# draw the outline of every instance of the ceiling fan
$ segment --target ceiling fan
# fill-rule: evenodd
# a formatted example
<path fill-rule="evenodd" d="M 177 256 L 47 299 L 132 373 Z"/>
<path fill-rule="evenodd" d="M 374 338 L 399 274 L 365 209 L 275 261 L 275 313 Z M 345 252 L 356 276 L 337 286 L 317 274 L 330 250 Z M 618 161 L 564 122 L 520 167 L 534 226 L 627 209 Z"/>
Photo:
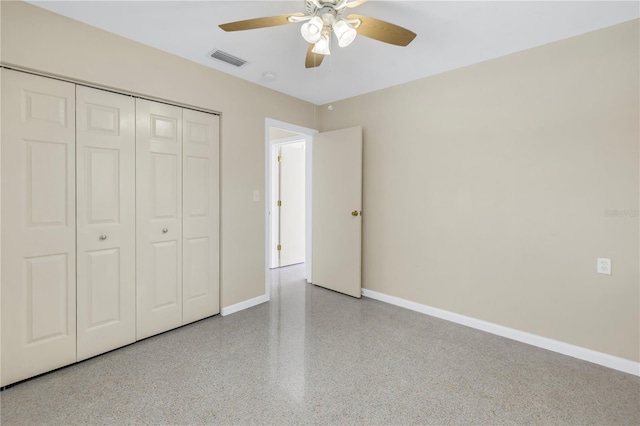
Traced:
<path fill-rule="evenodd" d="M 301 28 L 301 33 L 304 39 L 309 43 L 305 61 L 305 68 L 319 67 L 325 55 L 330 55 L 331 33 L 332 29 L 340 47 L 345 47 L 352 43 L 357 34 L 363 36 L 398 46 L 406 46 L 417 36 L 414 32 L 399 26 L 380 20 L 355 14 L 345 15 L 345 11 L 367 2 L 369 0 L 305 0 L 307 14 L 296 13 L 231 22 L 219 25 L 223 31 L 235 31 L 255 29 L 304 22 Z"/>

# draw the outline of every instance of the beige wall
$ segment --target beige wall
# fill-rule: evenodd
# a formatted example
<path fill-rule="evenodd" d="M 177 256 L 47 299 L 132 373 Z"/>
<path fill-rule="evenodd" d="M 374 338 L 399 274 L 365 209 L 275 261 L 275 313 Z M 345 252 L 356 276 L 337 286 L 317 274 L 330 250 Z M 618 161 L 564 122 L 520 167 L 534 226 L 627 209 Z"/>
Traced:
<path fill-rule="evenodd" d="M 133 93 L 221 112 L 221 262 L 222 306 L 228 306 L 264 294 L 265 259 L 264 254 L 264 203 L 251 201 L 253 189 L 264 190 L 264 169 L 265 117 L 313 128 L 313 105 L 123 38 L 60 16 L 22 2 L 2 1 L 2 44 L 1 59 L 3 64 L 13 65 Z"/>
<path fill-rule="evenodd" d="M 639 206 L 639 40 L 638 20 L 559 42 L 333 104 L 333 111 L 322 108 L 322 130 L 364 125 L 364 199 L 363 284 L 365 288 L 639 362 L 639 217 L 606 217 L 606 210 L 630 210 L 636 216 Z M 612 257 L 613 275 L 596 274 L 596 257 Z"/>

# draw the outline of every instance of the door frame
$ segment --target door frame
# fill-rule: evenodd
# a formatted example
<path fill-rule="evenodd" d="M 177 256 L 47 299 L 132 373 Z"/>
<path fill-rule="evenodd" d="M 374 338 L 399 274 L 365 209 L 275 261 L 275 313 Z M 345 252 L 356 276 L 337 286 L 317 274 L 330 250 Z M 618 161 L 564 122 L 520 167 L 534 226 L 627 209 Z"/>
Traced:
<path fill-rule="evenodd" d="M 272 253 L 275 248 L 272 244 L 270 207 L 273 201 L 271 182 L 273 170 L 272 159 L 272 148 L 273 144 L 270 138 L 270 130 L 272 127 L 303 135 L 302 137 L 286 138 L 291 142 L 305 140 L 305 261 L 305 278 L 309 283 L 311 280 L 311 225 L 312 221 L 311 212 L 311 196 L 312 148 L 313 135 L 320 132 L 317 130 L 269 118 L 265 118 L 265 186 L 264 191 L 265 235 L 265 294 L 267 301 L 270 299 L 271 283 L 271 275 L 270 266 L 272 257 Z M 284 142 L 286 140 L 277 140 L 273 143 Z"/>

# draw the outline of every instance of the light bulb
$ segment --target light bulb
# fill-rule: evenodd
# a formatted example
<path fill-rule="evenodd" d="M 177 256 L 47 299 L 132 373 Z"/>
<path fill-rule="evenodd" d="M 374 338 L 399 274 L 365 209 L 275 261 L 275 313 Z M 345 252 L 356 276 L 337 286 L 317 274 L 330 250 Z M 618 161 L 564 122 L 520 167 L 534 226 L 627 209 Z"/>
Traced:
<path fill-rule="evenodd" d="M 324 24 L 321 18 L 316 15 L 307 22 L 301 26 L 301 33 L 304 39 L 309 43 L 315 43 L 319 41 L 322 36 L 322 32 Z"/>
<path fill-rule="evenodd" d="M 336 36 L 338 40 L 338 45 L 341 47 L 345 47 L 352 43 L 355 38 L 357 34 L 356 30 L 346 22 L 341 20 L 333 23 L 333 29 Z"/>
<path fill-rule="evenodd" d="M 313 53 L 325 55 L 330 55 L 329 41 L 330 39 L 330 34 L 328 31 L 322 33 L 321 37 L 315 44 L 312 50 Z"/>

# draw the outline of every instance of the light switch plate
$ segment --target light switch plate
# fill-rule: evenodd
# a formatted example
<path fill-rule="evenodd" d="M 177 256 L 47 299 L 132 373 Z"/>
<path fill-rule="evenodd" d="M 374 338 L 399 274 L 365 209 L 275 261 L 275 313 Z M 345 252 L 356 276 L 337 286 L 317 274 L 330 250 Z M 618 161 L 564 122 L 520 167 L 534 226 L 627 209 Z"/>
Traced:
<path fill-rule="evenodd" d="M 258 190 L 254 190 L 253 193 L 253 201 L 256 202 L 260 201 L 260 191 Z"/>
<path fill-rule="evenodd" d="M 607 258 L 598 258 L 597 261 L 597 272 L 601 274 L 604 274 L 611 275 L 612 272 L 611 259 Z"/>

